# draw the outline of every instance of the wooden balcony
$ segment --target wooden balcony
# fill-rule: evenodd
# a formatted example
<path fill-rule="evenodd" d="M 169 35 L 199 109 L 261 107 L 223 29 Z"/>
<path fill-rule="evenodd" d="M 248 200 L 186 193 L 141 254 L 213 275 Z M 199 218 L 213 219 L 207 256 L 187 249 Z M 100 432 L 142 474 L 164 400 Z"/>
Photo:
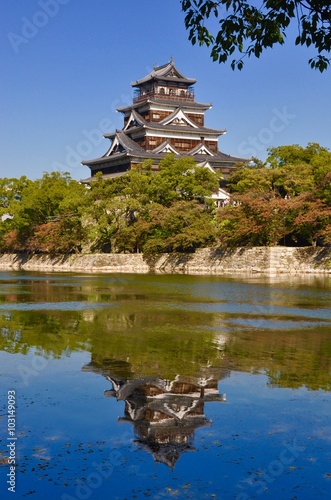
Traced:
<path fill-rule="evenodd" d="M 181 101 L 190 101 L 190 102 L 194 101 L 195 96 L 193 91 L 173 88 L 175 89 L 171 89 L 167 89 L 155 90 L 150 92 L 146 92 L 135 97 L 134 95 L 133 102 L 138 102 L 150 98 Z"/>

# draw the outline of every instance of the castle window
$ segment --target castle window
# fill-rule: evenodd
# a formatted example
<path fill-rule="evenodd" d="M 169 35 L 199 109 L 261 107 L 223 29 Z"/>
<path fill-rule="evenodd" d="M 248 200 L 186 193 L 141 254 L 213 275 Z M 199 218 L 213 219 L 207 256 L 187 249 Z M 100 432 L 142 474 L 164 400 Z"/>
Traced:
<path fill-rule="evenodd" d="M 175 141 L 175 147 L 182 148 L 188 148 L 189 146 L 189 144 L 190 143 L 186 142 Z"/>

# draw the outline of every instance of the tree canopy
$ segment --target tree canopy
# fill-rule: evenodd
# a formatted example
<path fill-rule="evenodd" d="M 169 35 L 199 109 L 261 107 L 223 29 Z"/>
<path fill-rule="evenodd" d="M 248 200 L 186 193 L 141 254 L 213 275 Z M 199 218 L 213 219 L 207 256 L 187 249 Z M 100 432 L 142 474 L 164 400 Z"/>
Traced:
<path fill-rule="evenodd" d="M 215 229 L 211 215 L 213 211 L 209 197 L 219 186 L 218 176 L 206 168 L 197 166 L 193 158 L 175 159 L 174 155 L 168 155 L 160 162 L 158 171 L 153 172 L 149 160 L 120 177 L 113 179 L 103 179 L 101 174 L 96 176 L 89 189 L 78 182 L 71 179 L 69 175 L 57 172 L 45 173 L 41 179 L 30 181 L 26 178 L 16 179 L 0 179 L 0 217 L 5 216 L 0 222 L 0 252 L 29 252 L 62 253 L 86 251 L 99 252 L 130 252 L 143 251 L 149 253 L 160 251 L 191 251 L 200 246 L 207 246 L 215 241 Z"/>
<path fill-rule="evenodd" d="M 215 246 L 229 247 L 279 245 L 300 246 L 331 244 L 331 151 L 312 142 L 305 147 L 296 145 L 271 148 L 266 162 L 257 161 L 238 167 L 229 178 L 228 187 L 231 194 L 231 204 L 217 209 L 210 195 L 219 188 L 219 177 L 207 168 L 197 165 L 191 157 L 176 159 L 173 154 L 167 156 L 160 162 L 158 171 L 152 169 L 151 161 L 146 161 L 120 177 L 105 180 L 99 173 L 89 188 L 59 172 L 45 173 L 42 178 L 32 181 L 24 177 L 17 179 L 0 178 L 0 252 L 76 253 L 81 252 L 142 252 L 149 254 L 160 252 L 193 252 L 196 248 Z"/>
<path fill-rule="evenodd" d="M 219 243 L 224 246 L 259 246 L 285 244 L 292 246 L 303 246 L 316 245 L 318 241 L 331 244 L 331 152 L 315 143 L 310 143 L 306 148 L 296 145 L 275 147 L 269 150 L 269 155 L 265 163 L 258 162 L 254 164 L 242 166 L 233 173 L 229 180 L 229 187 L 232 194 L 233 204 L 220 210 L 217 215 Z"/>
<path fill-rule="evenodd" d="M 210 196 L 218 187 L 218 177 L 206 168 L 197 166 L 192 157 L 177 159 L 171 154 L 160 161 L 158 172 L 151 171 L 151 163 L 147 161 L 128 172 L 125 176 L 110 180 L 100 178 L 91 184 L 91 196 L 94 202 L 90 206 L 88 224 L 93 250 L 130 252 L 141 251 L 146 253 L 173 251 L 191 251 L 200 246 L 206 246 L 214 241 L 215 231 L 210 213 L 214 210 L 206 203 L 206 197 Z"/>
<path fill-rule="evenodd" d="M 330 62 L 328 55 L 331 50 L 331 4 L 329 0 L 263 0 L 259 2 L 240 0 L 181 0 L 182 9 L 185 14 L 185 25 L 189 34 L 189 39 L 193 44 L 197 43 L 211 47 L 211 58 L 220 63 L 227 61 L 230 56 L 239 55 L 231 61 L 231 68 L 242 70 L 245 57 L 254 56 L 258 58 L 264 50 L 278 44 L 284 44 L 291 21 L 297 24 L 297 36 L 294 44 L 309 47 L 313 47 L 316 51 L 316 55 L 308 60 L 310 66 L 322 72 L 329 66 Z M 218 24 L 215 29 L 215 18 Z"/>
<path fill-rule="evenodd" d="M 53 172 L 44 174 L 42 178 L 32 181 L 22 177 L 18 179 L 11 179 L 5 178 L 0 180 L 0 214 L 11 216 L 0 224 L 0 250 L 13 251 L 42 251 L 51 253 L 76 251 L 80 249 L 83 236 L 83 230 L 81 222 L 81 214 L 86 202 L 85 192 L 86 188 L 78 182 L 71 179 L 68 173 Z"/>

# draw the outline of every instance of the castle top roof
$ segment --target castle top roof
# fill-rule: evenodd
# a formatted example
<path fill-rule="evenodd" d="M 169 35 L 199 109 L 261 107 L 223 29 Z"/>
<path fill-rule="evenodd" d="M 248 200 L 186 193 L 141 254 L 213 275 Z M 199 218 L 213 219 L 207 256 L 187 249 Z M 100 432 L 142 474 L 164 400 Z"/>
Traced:
<path fill-rule="evenodd" d="M 196 84 L 196 79 L 186 77 L 175 67 L 173 59 L 171 58 L 170 62 L 160 66 L 154 66 L 154 69 L 147 75 L 141 79 L 135 81 L 130 84 L 134 87 L 139 86 L 147 82 L 155 80 L 160 80 L 170 82 L 182 83 L 190 85 Z"/>

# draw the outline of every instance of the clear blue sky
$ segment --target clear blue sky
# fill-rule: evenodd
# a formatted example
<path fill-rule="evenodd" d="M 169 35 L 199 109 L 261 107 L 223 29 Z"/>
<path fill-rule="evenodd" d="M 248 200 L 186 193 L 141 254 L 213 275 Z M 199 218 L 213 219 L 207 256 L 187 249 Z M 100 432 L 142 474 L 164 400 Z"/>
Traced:
<path fill-rule="evenodd" d="M 260 59 L 248 59 L 243 70 L 234 72 L 227 66 L 212 62 L 208 49 L 192 46 L 188 40 L 179 0 L 156 1 L 64 0 L 17 0 L 1 2 L 0 41 L 2 68 L 0 83 L 2 116 L 0 134 L 0 176 L 15 177 L 25 175 L 32 179 L 41 177 L 44 171 L 58 170 L 69 171 L 75 179 L 89 177 L 89 169 L 80 165 L 80 159 L 94 158 L 104 154 L 110 142 L 100 135 L 122 127 L 122 115 L 114 110 L 132 101 L 131 82 L 146 75 L 155 64 L 165 64 L 173 55 L 177 68 L 187 76 L 197 78 L 195 89 L 197 101 L 211 102 L 213 106 L 206 114 L 206 125 L 214 128 L 227 129 L 227 135 L 220 138 L 219 147 L 225 153 L 249 157 L 253 154 L 265 160 L 267 147 L 296 143 L 304 146 L 309 142 L 316 142 L 331 149 L 331 69 L 322 74 L 309 68 L 307 61 L 312 51 L 294 46 L 295 26 L 286 46 L 267 51 Z"/>

